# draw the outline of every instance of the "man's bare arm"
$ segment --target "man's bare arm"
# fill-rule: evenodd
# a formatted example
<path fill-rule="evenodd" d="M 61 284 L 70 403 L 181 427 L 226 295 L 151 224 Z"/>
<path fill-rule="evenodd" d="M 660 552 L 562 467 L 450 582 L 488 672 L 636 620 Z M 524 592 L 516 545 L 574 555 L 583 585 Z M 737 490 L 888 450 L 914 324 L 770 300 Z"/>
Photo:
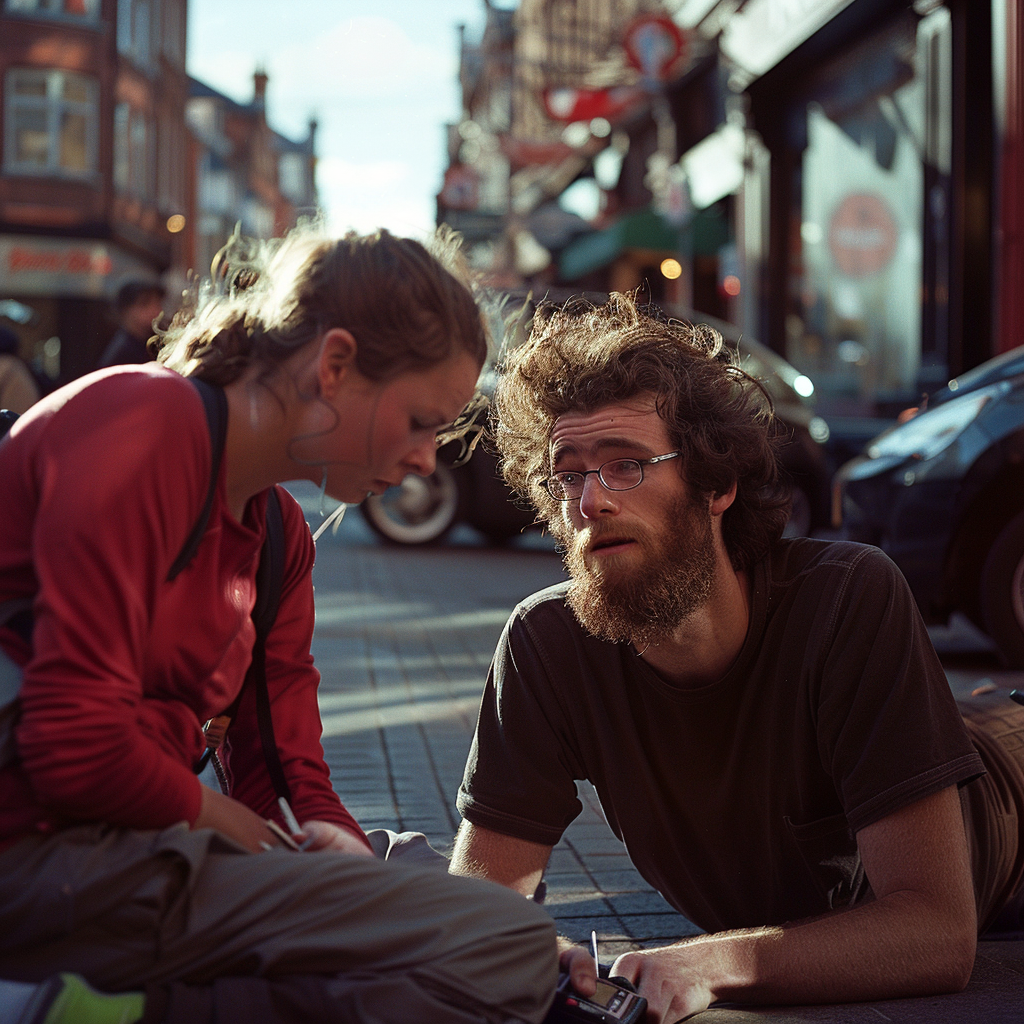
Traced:
<path fill-rule="evenodd" d="M 612 971 L 637 983 L 657 1021 L 668 1024 L 719 1001 L 763 1003 L 826 1003 L 921 995 L 962 990 L 970 978 L 976 947 L 976 916 L 968 853 L 957 792 L 954 786 L 914 803 L 861 830 L 856 838 L 875 900 L 809 922 L 700 936 L 673 946 L 625 954 L 616 961 Z"/>
<path fill-rule="evenodd" d="M 453 874 L 488 879 L 528 896 L 533 896 L 549 859 L 552 847 L 515 838 L 463 821 L 457 835 L 449 870 Z"/>
<path fill-rule="evenodd" d="M 527 896 L 534 895 L 550 856 L 552 847 L 515 838 L 463 821 L 457 836 L 449 869 L 450 873 L 494 881 Z M 596 972 L 590 952 L 559 935 L 560 968 L 571 975 L 572 984 L 576 991 L 585 996 L 593 995 L 596 990 Z"/>

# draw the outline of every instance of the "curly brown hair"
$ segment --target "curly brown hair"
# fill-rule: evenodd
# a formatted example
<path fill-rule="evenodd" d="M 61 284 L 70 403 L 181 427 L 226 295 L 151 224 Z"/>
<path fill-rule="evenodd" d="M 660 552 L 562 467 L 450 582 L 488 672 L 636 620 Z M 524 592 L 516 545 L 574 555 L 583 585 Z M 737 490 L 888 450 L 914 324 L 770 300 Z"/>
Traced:
<path fill-rule="evenodd" d="M 368 236 L 350 233 L 339 239 L 328 239 L 315 225 L 303 225 L 282 239 L 259 241 L 234 235 L 215 260 L 210 279 L 195 285 L 167 331 L 162 333 L 159 360 L 176 371 L 222 386 L 234 382 L 251 365 L 261 366 L 268 374 L 282 361 L 327 330 L 338 326 L 349 330 L 357 340 L 356 368 L 374 382 L 432 366 L 463 350 L 471 354 L 481 366 L 487 355 L 487 332 L 455 233 L 439 231 L 426 246 L 381 230 Z"/>
<path fill-rule="evenodd" d="M 771 400 L 763 385 L 735 364 L 719 333 L 710 327 L 669 320 L 655 306 L 639 307 L 633 296 L 614 292 L 601 307 L 579 297 L 561 306 L 542 302 L 535 312 L 529 337 L 522 345 L 507 352 L 500 365 L 500 377 L 494 398 L 493 429 L 504 478 L 515 490 L 529 499 L 548 522 L 560 515 L 560 504 L 551 498 L 541 483 L 549 474 L 549 441 L 556 419 L 568 411 L 586 412 L 651 393 L 674 445 L 683 452 L 680 473 L 703 494 L 721 494 L 737 483 L 736 498 L 723 517 L 723 538 L 735 568 L 749 568 L 781 535 L 789 514 L 789 493 L 780 478 L 777 434 Z"/>

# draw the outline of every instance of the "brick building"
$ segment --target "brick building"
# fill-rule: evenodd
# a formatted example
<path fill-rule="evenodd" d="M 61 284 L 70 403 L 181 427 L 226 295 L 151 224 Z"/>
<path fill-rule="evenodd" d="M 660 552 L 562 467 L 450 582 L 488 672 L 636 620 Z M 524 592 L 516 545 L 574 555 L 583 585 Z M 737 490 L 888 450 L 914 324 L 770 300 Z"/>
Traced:
<path fill-rule="evenodd" d="M 292 141 L 269 127 L 266 115 L 266 74 L 255 73 L 253 101 L 243 105 L 188 77 L 185 67 L 187 0 L 0 0 L 0 322 L 18 331 L 22 354 L 59 385 L 90 370 L 115 329 L 109 301 L 127 279 L 159 279 L 168 290 L 167 309 L 171 313 L 189 270 L 208 271 L 212 257 L 239 222 L 250 235 L 268 237 L 284 233 L 301 213 L 315 210 L 315 121 L 302 141 Z"/>
<path fill-rule="evenodd" d="M 3 129 L 0 139 L 0 298 L 15 299 L 31 310 L 30 322 L 18 325 L 25 357 L 39 361 L 52 378 L 61 383 L 90 369 L 114 327 L 108 315 L 108 299 L 119 283 L 130 277 L 155 278 L 184 263 L 182 242 L 174 233 L 192 217 L 184 114 L 188 88 L 185 66 L 186 0 L 4 0 L 0 21 L 0 107 Z"/>
<path fill-rule="evenodd" d="M 254 74 L 253 100 L 244 105 L 192 78 L 186 117 L 192 137 L 192 162 L 196 184 L 195 215 L 185 233 L 192 266 L 199 272 L 208 271 L 212 258 L 238 222 L 244 235 L 260 238 L 277 237 L 289 229 L 301 215 L 314 213 L 318 206 L 315 178 L 316 160 L 315 151 L 316 121 L 310 120 L 306 138 L 296 142 L 269 127 L 267 119 L 267 74 L 259 69 Z"/>

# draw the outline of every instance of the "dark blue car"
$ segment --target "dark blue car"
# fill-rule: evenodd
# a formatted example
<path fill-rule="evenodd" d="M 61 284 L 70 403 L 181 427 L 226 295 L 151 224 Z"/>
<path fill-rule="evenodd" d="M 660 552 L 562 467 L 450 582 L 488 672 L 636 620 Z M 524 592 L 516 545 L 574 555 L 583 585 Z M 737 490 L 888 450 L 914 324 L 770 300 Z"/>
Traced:
<path fill-rule="evenodd" d="M 955 610 L 963 613 L 994 640 L 1008 667 L 1024 668 L 1024 346 L 993 359 L 955 379 L 931 397 L 921 411 L 876 437 L 861 456 L 843 465 L 833 480 L 833 526 L 841 526 L 846 537 L 880 546 L 902 570 L 927 621 L 944 623 Z"/>

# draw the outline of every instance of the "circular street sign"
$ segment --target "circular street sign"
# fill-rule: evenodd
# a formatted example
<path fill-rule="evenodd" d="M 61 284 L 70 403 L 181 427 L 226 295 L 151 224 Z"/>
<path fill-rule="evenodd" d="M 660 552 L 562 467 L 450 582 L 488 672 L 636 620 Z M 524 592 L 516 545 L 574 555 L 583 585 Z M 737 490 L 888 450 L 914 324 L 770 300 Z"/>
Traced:
<path fill-rule="evenodd" d="M 686 47 L 686 37 L 672 19 L 665 15 L 641 15 L 632 21 L 625 31 L 623 43 L 629 63 L 640 71 L 644 78 L 656 81 L 668 81 L 671 70 L 683 57 Z"/>
<path fill-rule="evenodd" d="M 889 208 L 880 197 L 868 193 L 851 193 L 845 197 L 836 209 L 831 219 L 828 238 L 831 254 L 838 269 L 849 277 L 862 278 L 878 272 L 886 267 L 894 255 L 898 238 L 898 229 Z"/>

